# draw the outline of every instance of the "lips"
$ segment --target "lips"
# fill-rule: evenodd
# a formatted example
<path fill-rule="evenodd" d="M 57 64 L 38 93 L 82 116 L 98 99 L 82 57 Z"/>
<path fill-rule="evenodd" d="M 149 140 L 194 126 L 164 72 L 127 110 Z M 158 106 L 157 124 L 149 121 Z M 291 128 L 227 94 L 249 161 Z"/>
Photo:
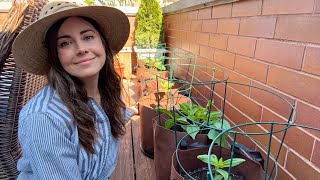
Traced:
<path fill-rule="evenodd" d="M 75 64 L 81 64 L 92 60 L 95 58 L 85 58 L 87 59 L 82 59 L 76 62 Z"/>

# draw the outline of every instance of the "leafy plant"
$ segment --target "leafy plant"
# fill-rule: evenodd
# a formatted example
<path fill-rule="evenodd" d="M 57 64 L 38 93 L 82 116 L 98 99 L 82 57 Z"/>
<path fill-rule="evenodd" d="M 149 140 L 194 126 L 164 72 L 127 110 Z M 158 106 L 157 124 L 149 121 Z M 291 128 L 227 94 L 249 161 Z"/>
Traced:
<path fill-rule="evenodd" d="M 180 104 L 180 111 L 186 116 L 183 116 L 175 112 L 175 114 L 168 110 L 167 109 L 159 108 L 159 111 L 168 115 L 169 117 L 165 122 L 165 128 L 171 129 L 175 124 L 175 122 L 180 125 L 182 129 L 186 131 L 194 140 L 196 136 L 202 129 L 209 129 L 205 126 L 213 127 L 209 131 L 207 135 L 209 139 L 214 140 L 219 134 L 221 130 L 230 129 L 230 124 L 226 121 L 221 119 L 222 113 L 218 111 L 214 111 L 208 112 L 208 107 L 211 106 L 212 102 L 210 99 L 205 107 L 191 103 L 184 103 Z M 222 147 L 228 148 L 227 135 L 226 132 L 223 136 L 216 141 L 217 144 L 221 144 Z M 188 120 L 191 119 L 192 121 Z"/>
<path fill-rule="evenodd" d="M 148 68 L 152 68 L 162 71 L 166 70 L 166 69 L 163 63 L 164 59 L 164 57 L 161 57 L 157 58 L 147 58 L 143 60 L 146 67 Z"/>
<path fill-rule="evenodd" d="M 173 87 L 174 83 L 175 82 L 171 82 L 164 80 L 160 80 L 160 82 L 161 90 L 165 92 L 169 92 L 169 90 Z"/>
<path fill-rule="evenodd" d="M 138 10 L 137 17 L 136 15 L 137 21 L 137 26 L 135 34 L 135 44 L 137 47 L 144 48 L 156 48 L 160 40 L 160 36 L 162 23 L 163 16 L 162 15 L 162 10 L 157 0 L 141 0 L 141 4 Z"/>
<path fill-rule="evenodd" d="M 84 0 L 85 3 L 90 6 L 94 4 L 95 2 L 95 0 Z"/>
<path fill-rule="evenodd" d="M 245 162 L 245 160 L 241 158 L 232 158 L 232 162 L 231 163 L 231 159 L 223 160 L 222 156 L 219 160 L 218 160 L 217 156 L 213 154 L 211 155 L 210 156 L 210 164 L 214 166 L 215 173 L 214 178 L 215 180 L 219 180 L 223 179 L 228 180 L 228 172 L 223 168 L 227 168 L 230 167 L 230 163 L 232 168 L 233 167 Z M 198 155 L 197 158 L 202 161 L 206 163 L 208 163 L 208 155 Z"/>

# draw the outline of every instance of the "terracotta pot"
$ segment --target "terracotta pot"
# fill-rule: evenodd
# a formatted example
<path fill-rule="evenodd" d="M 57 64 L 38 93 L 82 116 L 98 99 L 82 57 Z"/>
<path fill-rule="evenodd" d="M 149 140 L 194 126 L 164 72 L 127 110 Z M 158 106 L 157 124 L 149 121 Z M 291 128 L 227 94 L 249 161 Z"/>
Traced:
<path fill-rule="evenodd" d="M 156 174 L 156 178 L 160 180 L 166 180 L 170 179 L 171 168 L 172 158 L 172 153 L 176 150 L 176 146 L 180 139 L 182 139 L 188 133 L 184 132 L 180 132 L 171 130 L 166 128 L 162 126 L 167 118 L 167 116 L 165 115 L 161 115 L 160 118 L 158 117 L 153 118 L 154 136 L 154 161 Z M 190 144 L 195 142 L 199 142 L 203 144 L 209 144 L 209 140 L 207 136 L 207 135 L 202 134 L 198 134 L 194 140 L 189 136 L 186 137 L 186 139 Z"/>
<path fill-rule="evenodd" d="M 172 155 L 172 160 L 171 173 L 170 180 L 184 180 L 185 174 L 181 167 L 182 166 L 185 171 L 189 173 L 197 170 L 203 168 L 208 167 L 208 165 L 197 159 L 197 156 L 203 154 L 208 154 L 209 148 L 196 148 L 198 149 L 179 150 L 177 151 L 178 155 L 179 163 L 180 161 L 181 166 L 179 166 L 175 151 Z M 255 180 L 264 179 L 264 172 L 260 164 L 257 163 L 252 160 L 241 154 L 235 153 L 233 158 L 242 158 L 246 160 L 245 162 L 239 165 L 232 168 L 231 173 L 239 176 L 243 176 L 247 180 Z M 221 157 L 225 160 L 230 159 L 231 155 L 231 151 L 225 148 L 221 148 Z M 220 148 L 219 146 L 214 146 L 211 154 L 216 154 L 218 157 Z"/>
<path fill-rule="evenodd" d="M 154 151 L 154 140 L 153 136 L 154 136 L 153 124 L 152 120 L 154 117 L 158 117 L 158 112 L 153 108 L 158 105 L 158 101 L 156 97 L 157 96 L 159 97 L 160 103 L 161 108 L 171 108 L 170 103 L 171 105 L 171 101 L 168 100 L 168 94 L 163 93 L 159 93 L 150 94 L 148 95 L 143 97 L 142 101 L 139 103 L 140 125 L 140 142 L 141 142 L 140 146 L 142 151 L 145 155 L 149 157 L 153 157 Z M 187 97 L 180 95 L 177 93 L 174 98 L 175 103 L 181 103 L 185 102 L 189 100 Z"/>

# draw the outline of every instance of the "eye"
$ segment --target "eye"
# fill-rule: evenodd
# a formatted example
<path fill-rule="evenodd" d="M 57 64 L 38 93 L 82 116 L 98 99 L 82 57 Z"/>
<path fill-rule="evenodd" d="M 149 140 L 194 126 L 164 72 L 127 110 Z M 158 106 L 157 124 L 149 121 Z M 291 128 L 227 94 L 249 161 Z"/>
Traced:
<path fill-rule="evenodd" d="M 94 38 L 94 36 L 92 35 L 86 35 L 85 37 L 84 35 L 84 40 L 90 40 Z"/>
<path fill-rule="evenodd" d="M 60 43 L 59 42 L 59 47 L 61 47 L 62 48 L 67 46 L 71 44 L 71 41 L 64 41 Z"/>

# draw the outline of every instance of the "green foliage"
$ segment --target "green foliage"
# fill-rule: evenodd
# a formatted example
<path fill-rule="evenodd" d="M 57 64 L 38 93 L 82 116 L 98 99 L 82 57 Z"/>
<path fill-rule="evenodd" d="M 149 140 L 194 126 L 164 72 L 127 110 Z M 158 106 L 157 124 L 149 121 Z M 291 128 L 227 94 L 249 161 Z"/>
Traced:
<path fill-rule="evenodd" d="M 173 87 L 174 83 L 175 82 L 171 82 L 164 80 L 160 80 L 160 84 L 161 90 L 165 92 L 169 92 L 169 90 Z"/>
<path fill-rule="evenodd" d="M 141 0 L 141 4 L 138 10 L 137 19 L 137 24 L 138 22 L 137 28 L 135 34 L 135 45 L 140 48 L 155 48 L 159 42 L 161 37 L 160 36 L 162 25 L 162 21 L 163 17 L 162 14 L 162 10 L 157 0 Z"/>
<path fill-rule="evenodd" d="M 161 57 L 157 58 L 147 58 L 143 60 L 146 67 L 147 68 L 152 68 L 162 71 L 166 70 L 166 69 L 163 63 L 164 59 L 164 57 Z"/>
<path fill-rule="evenodd" d="M 215 174 L 214 179 L 223 179 L 228 180 L 228 172 L 222 168 L 229 168 L 231 163 L 231 167 L 237 166 L 238 165 L 244 162 L 245 162 L 245 160 L 241 158 L 232 158 L 232 163 L 230 159 L 224 161 L 222 157 L 218 160 L 217 156 L 213 154 L 210 157 L 210 164 L 214 166 Z M 198 155 L 197 158 L 202 161 L 206 163 L 208 163 L 208 155 Z"/>
<path fill-rule="evenodd" d="M 176 123 L 180 124 L 181 128 L 185 130 L 194 140 L 196 136 L 202 129 L 206 128 L 205 125 L 213 128 L 207 133 L 208 138 L 214 140 L 219 134 L 223 130 L 230 128 L 230 124 L 226 121 L 221 119 L 222 113 L 217 111 L 211 111 L 210 113 L 207 111 L 209 106 L 212 104 L 212 101 L 208 101 L 206 108 L 192 103 L 184 103 L 180 104 L 180 111 L 186 116 L 182 116 L 177 113 L 173 116 L 172 112 L 165 109 L 159 109 L 159 111 L 166 114 L 170 117 L 165 122 L 165 128 L 171 129 L 174 125 L 174 118 L 176 119 Z M 221 144 L 222 147 L 228 148 L 227 135 L 226 132 L 223 136 L 216 141 L 217 144 Z M 193 120 L 191 121 L 187 119 Z"/>
<path fill-rule="evenodd" d="M 90 6 L 94 4 L 95 2 L 95 0 L 84 0 L 85 3 Z"/>

